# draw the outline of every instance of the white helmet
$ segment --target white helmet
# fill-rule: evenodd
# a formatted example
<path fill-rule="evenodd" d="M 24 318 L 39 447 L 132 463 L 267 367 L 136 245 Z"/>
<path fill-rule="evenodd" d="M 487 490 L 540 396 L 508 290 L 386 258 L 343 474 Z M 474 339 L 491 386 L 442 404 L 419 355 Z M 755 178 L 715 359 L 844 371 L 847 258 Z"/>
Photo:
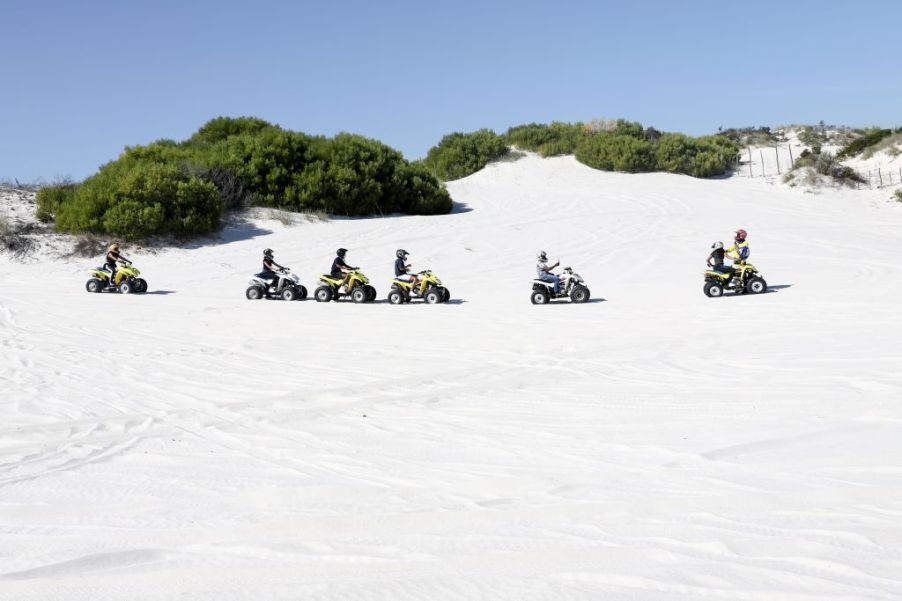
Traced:
<path fill-rule="evenodd" d="M 547 257 L 546 252 L 543 250 L 538 253 L 537 254 L 537 259 L 540 261 L 547 261 Z"/>
<path fill-rule="evenodd" d="M 724 248 L 724 244 L 722 241 L 718 241 L 713 244 L 712 245 L 712 249 L 719 250 Z"/>

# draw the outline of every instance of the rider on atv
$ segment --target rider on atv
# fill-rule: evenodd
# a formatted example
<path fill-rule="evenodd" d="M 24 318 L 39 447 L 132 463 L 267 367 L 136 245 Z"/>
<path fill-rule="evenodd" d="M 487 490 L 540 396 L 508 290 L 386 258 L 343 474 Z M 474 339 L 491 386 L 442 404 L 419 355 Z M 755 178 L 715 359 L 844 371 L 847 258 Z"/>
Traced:
<path fill-rule="evenodd" d="M 119 262 L 127 264 L 132 263 L 120 253 L 120 246 L 116 243 L 114 243 L 109 246 L 105 261 L 104 269 L 110 273 L 109 282 L 110 285 L 114 285 L 117 266 Z"/>
<path fill-rule="evenodd" d="M 270 286 L 277 286 L 278 280 L 277 270 L 286 269 L 274 261 L 274 251 L 267 247 L 263 252 L 263 268 L 261 273 L 256 276 L 268 281 Z"/>
<path fill-rule="evenodd" d="M 555 296 L 560 295 L 560 277 L 552 273 L 553 269 L 560 265 L 559 261 L 554 264 L 555 265 L 548 266 L 548 260 L 546 252 L 543 250 L 537 254 L 538 263 L 536 268 L 537 272 L 537 279 L 554 284 L 553 285 L 553 291 Z"/>
<path fill-rule="evenodd" d="M 418 280 L 416 274 L 410 273 L 411 265 L 404 262 L 409 255 L 409 252 L 403 249 L 398 249 L 396 252 L 396 259 L 394 265 L 395 279 L 400 281 L 409 282 L 411 285 L 411 293 L 414 294 L 418 291 L 416 285 Z"/>
<path fill-rule="evenodd" d="M 724 265 L 726 253 L 723 242 L 718 241 L 712 244 L 712 250 L 709 254 L 706 261 L 707 265 L 715 271 L 722 273 L 732 273 L 732 267 Z"/>
<path fill-rule="evenodd" d="M 350 272 L 358 269 L 349 265 L 344 260 L 348 250 L 340 247 L 336 252 L 336 257 L 333 262 L 330 274 L 333 279 L 342 278 L 342 283 L 340 287 L 347 288 L 348 281 Z"/>

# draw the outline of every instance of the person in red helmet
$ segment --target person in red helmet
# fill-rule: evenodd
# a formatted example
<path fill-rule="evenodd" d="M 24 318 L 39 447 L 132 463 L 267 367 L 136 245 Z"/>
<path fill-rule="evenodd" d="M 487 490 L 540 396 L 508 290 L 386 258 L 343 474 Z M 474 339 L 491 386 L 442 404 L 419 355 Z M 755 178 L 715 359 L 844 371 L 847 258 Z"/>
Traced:
<path fill-rule="evenodd" d="M 747 234 L 746 230 L 740 228 L 734 232 L 734 244 L 725 250 L 728 257 L 733 260 L 734 264 L 741 264 L 748 260 L 750 253 L 750 247 L 747 238 Z"/>

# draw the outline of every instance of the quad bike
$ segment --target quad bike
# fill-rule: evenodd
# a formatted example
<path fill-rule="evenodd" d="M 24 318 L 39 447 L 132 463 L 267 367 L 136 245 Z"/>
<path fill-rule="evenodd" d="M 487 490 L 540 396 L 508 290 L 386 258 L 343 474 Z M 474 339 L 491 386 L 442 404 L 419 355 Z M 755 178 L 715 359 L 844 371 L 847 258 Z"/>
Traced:
<path fill-rule="evenodd" d="M 245 297 L 251 300 L 266 298 L 280 298 L 287 301 L 296 300 L 304 300 L 307 296 L 307 288 L 300 284 L 299 276 L 290 272 L 288 268 L 276 271 L 274 280 L 264 279 L 258 274 L 251 276 Z"/>
<path fill-rule="evenodd" d="M 758 294 L 766 292 L 768 288 L 766 281 L 761 276 L 756 267 L 749 263 L 743 262 L 741 263 L 734 263 L 730 272 L 724 273 L 709 269 L 704 272 L 705 283 L 703 289 L 705 295 L 709 297 L 721 297 L 727 289 L 737 294 L 749 293 Z"/>
<path fill-rule="evenodd" d="M 343 277 L 334 278 L 329 274 L 322 274 L 318 280 L 322 283 L 314 292 L 314 298 L 319 302 L 327 302 L 331 300 L 338 300 L 342 297 L 349 296 L 354 303 L 372 302 L 377 296 L 375 288 L 369 284 L 368 278 L 355 268 L 348 275 L 347 289 L 344 293 L 340 291 L 343 281 Z"/>
<path fill-rule="evenodd" d="M 118 267 L 112 282 L 110 280 L 110 273 L 103 265 L 90 270 L 91 277 L 86 283 L 86 290 L 93 293 L 108 292 L 118 292 L 124 294 L 134 293 L 141 294 L 147 292 L 148 285 L 145 279 L 139 277 L 140 271 L 129 262 Z"/>
<path fill-rule="evenodd" d="M 570 298 L 571 302 L 576 303 L 584 303 L 588 301 L 590 297 L 590 291 L 586 285 L 584 279 L 578 274 L 572 271 L 571 267 L 565 267 L 560 277 L 560 294 L 554 295 L 554 284 L 538 279 L 532 279 L 532 287 L 531 302 L 534 304 L 548 304 L 552 299 L 559 298 Z"/>
<path fill-rule="evenodd" d="M 428 304 L 447 302 L 451 298 L 449 290 L 443 286 L 438 276 L 428 269 L 417 273 L 417 283 L 415 289 L 412 283 L 397 279 L 391 280 L 391 287 L 387 298 L 390 303 L 396 305 L 410 302 L 413 296 L 419 296 Z"/>

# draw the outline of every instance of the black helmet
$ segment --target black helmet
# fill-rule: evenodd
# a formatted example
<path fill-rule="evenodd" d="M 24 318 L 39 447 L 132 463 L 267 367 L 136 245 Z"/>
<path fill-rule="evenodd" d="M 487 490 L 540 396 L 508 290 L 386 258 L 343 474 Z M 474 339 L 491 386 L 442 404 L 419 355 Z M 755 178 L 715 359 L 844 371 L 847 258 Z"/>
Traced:
<path fill-rule="evenodd" d="M 396 256 L 401 259 L 404 260 L 410 253 L 407 251 L 403 249 L 398 249 L 396 252 Z"/>
<path fill-rule="evenodd" d="M 271 257 L 274 255 L 274 251 L 270 248 L 266 248 L 263 252 L 264 257 Z"/>
<path fill-rule="evenodd" d="M 336 253 L 338 257 L 343 259 L 346 255 L 348 249 L 340 248 L 336 251 Z"/>

